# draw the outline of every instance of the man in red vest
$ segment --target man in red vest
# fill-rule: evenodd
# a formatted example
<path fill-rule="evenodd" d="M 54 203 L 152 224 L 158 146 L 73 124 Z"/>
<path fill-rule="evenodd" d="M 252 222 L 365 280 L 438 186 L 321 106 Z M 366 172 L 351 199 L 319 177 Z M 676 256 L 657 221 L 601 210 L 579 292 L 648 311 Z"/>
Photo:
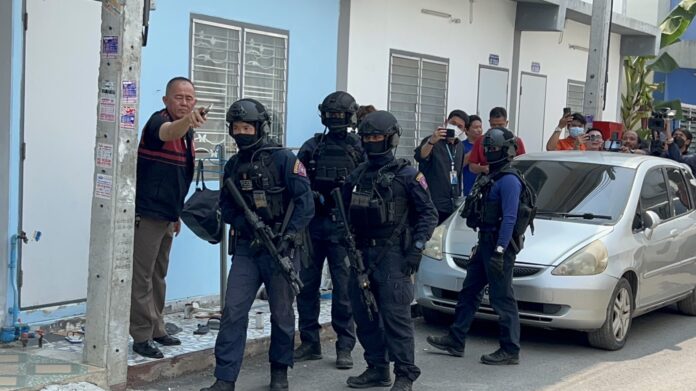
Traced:
<path fill-rule="evenodd" d="M 201 127 L 206 120 L 203 108 L 194 109 L 196 101 L 193 83 L 185 77 L 175 77 L 168 82 L 163 100 L 165 107 L 151 115 L 143 130 L 138 150 L 136 193 L 136 207 L 130 325 L 129 331 L 134 340 L 133 351 L 145 357 L 162 358 L 163 354 L 153 342 L 168 346 L 181 344 L 180 340 L 167 334 L 164 327 L 163 314 L 166 286 L 165 280 L 173 237 L 179 234 L 181 226 L 179 217 L 193 177 L 195 154 L 193 142 L 193 129 Z"/>

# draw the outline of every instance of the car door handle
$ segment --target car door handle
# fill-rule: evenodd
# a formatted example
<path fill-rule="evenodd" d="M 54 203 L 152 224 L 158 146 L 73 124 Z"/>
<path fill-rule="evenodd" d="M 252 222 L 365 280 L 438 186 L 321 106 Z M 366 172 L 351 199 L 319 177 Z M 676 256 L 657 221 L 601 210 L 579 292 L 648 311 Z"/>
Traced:
<path fill-rule="evenodd" d="M 674 238 L 678 236 L 679 232 L 677 229 L 672 229 L 669 234 L 670 236 L 670 237 Z"/>

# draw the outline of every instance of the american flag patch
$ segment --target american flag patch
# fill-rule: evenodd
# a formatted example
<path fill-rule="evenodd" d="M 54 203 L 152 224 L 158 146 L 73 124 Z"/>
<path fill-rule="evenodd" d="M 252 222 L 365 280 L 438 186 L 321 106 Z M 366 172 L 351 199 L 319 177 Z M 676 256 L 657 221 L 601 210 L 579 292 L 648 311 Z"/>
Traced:
<path fill-rule="evenodd" d="M 415 178 L 416 180 L 424 190 L 426 190 L 428 189 L 428 185 L 426 179 L 423 174 L 419 172 Z"/>
<path fill-rule="evenodd" d="M 296 160 L 296 161 L 293 168 L 293 173 L 300 176 L 305 177 L 307 177 L 307 173 L 305 167 L 300 160 Z"/>

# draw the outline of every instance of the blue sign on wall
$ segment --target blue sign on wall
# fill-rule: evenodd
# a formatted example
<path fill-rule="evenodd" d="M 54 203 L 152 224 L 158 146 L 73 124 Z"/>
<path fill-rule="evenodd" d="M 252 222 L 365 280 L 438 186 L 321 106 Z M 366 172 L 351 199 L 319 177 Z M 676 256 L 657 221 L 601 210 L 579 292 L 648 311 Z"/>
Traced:
<path fill-rule="evenodd" d="M 495 54 L 490 54 L 489 57 L 489 65 L 498 66 L 499 64 L 499 55 Z"/>

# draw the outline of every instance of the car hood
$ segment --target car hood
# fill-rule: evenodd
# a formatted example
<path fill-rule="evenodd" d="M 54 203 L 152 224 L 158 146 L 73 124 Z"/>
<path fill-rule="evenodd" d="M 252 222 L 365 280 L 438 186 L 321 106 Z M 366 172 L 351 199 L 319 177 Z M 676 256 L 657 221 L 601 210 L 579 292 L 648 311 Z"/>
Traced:
<path fill-rule="evenodd" d="M 556 265 L 567 258 L 571 254 L 596 239 L 605 236 L 613 230 L 613 226 L 608 226 L 575 222 L 570 220 L 553 220 L 537 218 L 534 221 L 535 230 L 533 235 L 527 230 L 524 248 L 517 256 L 517 262 L 542 265 Z M 452 255 L 469 255 L 477 240 L 477 233 L 466 226 L 464 219 L 458 218 L 450 219 L 446 237 L 445 252 Z"/>

